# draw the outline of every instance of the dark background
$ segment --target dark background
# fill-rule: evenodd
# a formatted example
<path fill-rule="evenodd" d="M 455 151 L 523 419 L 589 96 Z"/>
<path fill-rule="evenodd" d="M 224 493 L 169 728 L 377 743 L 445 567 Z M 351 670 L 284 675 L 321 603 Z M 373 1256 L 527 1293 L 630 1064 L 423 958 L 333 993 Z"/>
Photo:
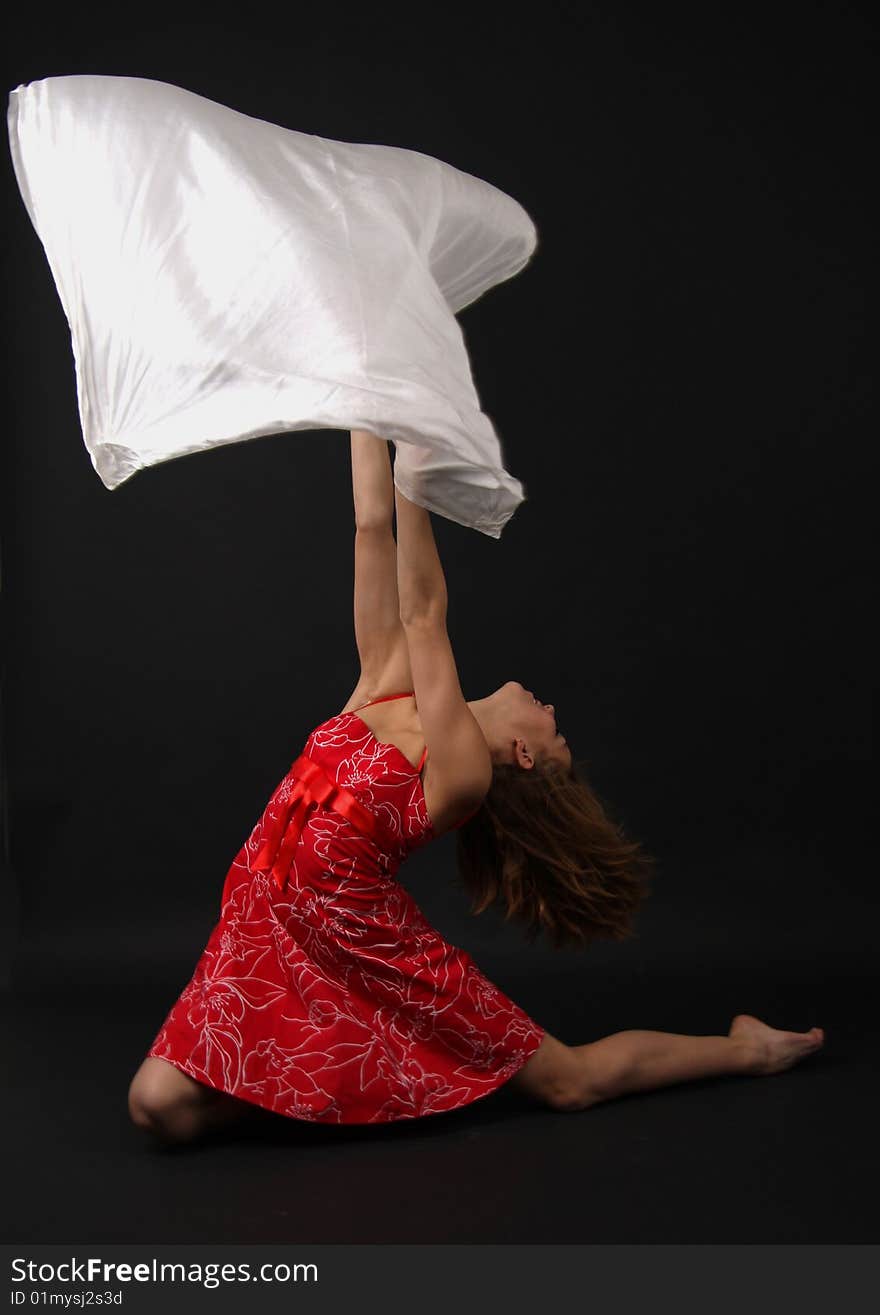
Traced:
<path fill-rule="evenodd" d="M 625 1027 L 723 1033 L 741 1009 L 782 1028 L 826 1027 L 830 1044 L 813 1065 L 840 1106 L 816 1119 L 799 1070 L 773 1079 L 808 1127 L 856 1139 L 875 1027 L 866 1002 L 873 980 L 877 881 L 870 757 L 873 392 L 876 352 L 866 324 L 876 240 L 868 194 L 877 168 L 870 96 L 877 79 L 877 23 L 856 7 L 607 5 L 545 5 L 518 18 L 509 6 L 202 11 L 176 7 L 109 23 L 80 12 L 22 20 L 4 55 L 5 86 L 73 72 L 163 79 L 255 117 L 340 140 L 401 145 L 437 156 L 510 192 L 535 219 L 540 246 L 528 268 L 461 313 L 478 392 L 528 497 L 497 541 L 433 516 L 450 595 L 450 631 L 467 699 L 517 678 L 555 705 L 560 729 L 616 817 L 658 858 L 658 875 L 632 941 L 578 952 L 531 948 L 492 912 L 474 921 L 453 881 L 453 836 L 416 855 L 400 874 L 431 920 L 554 1035 L 574 1045 Z M 73 1108 L 58 1143 L 100 1153 L 110 1126 L 118 1163 L 144 1155 L 124 1111 L 126 1086 L 208 938 L 229 864 L 312 727 L 343 707 L 358 677 L 351 608 L 353 527 L 347 433 L 280 434 L 189 456 L 140 472 L 111 494 L 93 471 L 79 428 L 69 331 L 42 248 L 20 199 L 8 154 L 3 186 L 7 418 L 2 446 L 3 694 L 9 1046 L 34 1047 L 12 1086 L 13 1110 Z M 346 1215 L 341 1191 L 328 1240 L 764 1240 L 863 1241 L 874 1235 L 852 1185 L 844 1206 L 794 1179 L 722 1220 L 695 1186 L 684 1213 L 610 1206 L 590 1221 L 526 1204 L 502 1227 L 492 1209 L 472 1220 L 462 1197 L 435 1227 L 404 1212 L 381 1225 Z M 19 1201 L 10 1235 L 42 1241 L 136 1235 L 118 1212 L 36 1194 Z M 155 1190 L 166 1241 L 201 1236 L 184 1206 L 170 1219 Z M 682 1089 L 644 1099 L 661 1102 L 692 1130 Z M 866 1153 L 862 1132 L 857 1148 L 825 1145 L 827 1169 Z M 399 1132 L 443 1147 L 440 1124 Z M 463 1114 L 493 1128 L 489 1103 Z"/>

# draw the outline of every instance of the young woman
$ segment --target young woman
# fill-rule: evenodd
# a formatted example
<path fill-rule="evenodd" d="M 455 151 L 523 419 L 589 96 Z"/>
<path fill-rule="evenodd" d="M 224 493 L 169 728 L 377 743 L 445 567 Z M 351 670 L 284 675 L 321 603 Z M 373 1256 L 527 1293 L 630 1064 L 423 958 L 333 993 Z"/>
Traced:
<path fill-rule="evenodd" d="M 183 1142 L 262 1110 L 323 1123 L 380 1123 L 459 1108 L 509 1081 L 543 1105 L 573 1112 L 629 1092 L 710 1076 L 777 1073 L 823 1046 L 822 1028 L 800 1033 L 777 1030 L 748 1015 L 736 1015 L 726 1035 L 689 1036 L 633 1029 L 573 1047 L 551 1036 L 480 972 L 468 954 L 441 938 L 394 876 L 410 851 L 455 828 L 459 871 L 478 912 L 497 902 L 533 936 L 543 928 L 556 945 L 626 937 L 647 887 L 651 863 L 613 824 L 573 763 L 571 751 L 557 727 L 554 708 L 513 680 L 481 699 L 465 701 L 447 631 L 447 592 L 429 513 L 395 489 L 387 440 L 353 430 L 351 452 L 355 520 L 354 623 L 362 673 L 343 710 L 315 728 L 227 873 L 219 920 L 192 976 L 128 1088 L 132 1121 L 164 1142 Z"/>

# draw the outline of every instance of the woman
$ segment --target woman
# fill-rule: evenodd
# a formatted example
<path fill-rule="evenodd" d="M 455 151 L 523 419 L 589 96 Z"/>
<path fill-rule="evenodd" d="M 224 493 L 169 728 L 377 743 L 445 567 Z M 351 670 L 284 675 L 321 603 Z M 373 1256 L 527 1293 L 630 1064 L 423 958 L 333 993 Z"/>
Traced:
<path fill-rule="evenodd" d="M 362 674 L 342 712 L 316 727 L 226 876 L 220 919 L 196 968 L 129 1087 L 131 1120 L 164 1142 L 184 1142 L 263 1110 L 312 1121 L 339 1123 L 391 1122 L 457 1108 L 510 1082 L 543 1105 L 577 1111 L 625 1093 L 708 1076 L 777 1073 L 823 1046 L 822 1028 L 800 1033 L 777 1030 L 748 1015 L 736 1015 L 726 1036 L 690 1036 L 631 1030 L 572 1047 L 549 1035 L 480 973 L 470 956 L 441 938 L 393 876 L 409 851 L 455 828 L 460 871 L 478 912 L 497 901 L 533 935 L 543 927 L 557 945 L 626 937 L 646 888 L 651 863 L 616 829 L 575 767 L 551 706 L 513 680 L 482 700 L 464 701 L 448 635 L 446 586 L 429 514 L 394 486 L 388 441 L 364 431 L 351 431 L 351 460 L 356 524 L 354 621 Z"/>

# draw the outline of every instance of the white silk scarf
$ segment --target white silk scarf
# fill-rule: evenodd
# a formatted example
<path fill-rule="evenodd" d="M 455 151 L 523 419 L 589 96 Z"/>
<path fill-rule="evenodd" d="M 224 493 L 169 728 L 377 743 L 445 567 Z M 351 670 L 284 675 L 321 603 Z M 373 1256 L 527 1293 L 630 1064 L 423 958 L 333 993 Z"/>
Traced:
<path fill-rule="evenodd" d="M 457 312 L 526 265 L 538 244 L 535 225 L 519 203 L 489 183 L 418 151 L 384 145 L 343 143 L 295 131 L 241 113 L 174 85 L 141 78 L 77 74 L 21 85 L 9 94 L 8 135 L 18 187 L 45 252 L 71 332 L 80 422 L 85 446 L 102 483 L 111 490 L 145 467 L 224 444 L 287 431 L 364 428 L 395 444 L 394 480 L 404 494 L 423 507 L 495 538 L 525 497 L 524 486 L 507 472 L 498 434 L 480 405 Z"/>

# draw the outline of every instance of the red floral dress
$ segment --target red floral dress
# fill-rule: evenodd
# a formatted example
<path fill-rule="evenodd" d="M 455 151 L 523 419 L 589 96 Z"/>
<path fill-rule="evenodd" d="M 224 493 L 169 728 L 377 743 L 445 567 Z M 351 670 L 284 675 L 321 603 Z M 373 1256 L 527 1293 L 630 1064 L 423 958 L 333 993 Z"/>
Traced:
<path fill-rule="evenodd" d="M 314 729 L 227 872 L 220 916 L 195 969 L 147 1053 L 167 1061 L 200 1082 L 292 1118 L 339 1124 L 383 1123 L 453 1110 L 492 1092 L 519 1070 L 540 1044 L 545 1031 L 479 971 L 468 953 L 444 940 L 394 876 L 408 854 L 434 838 L 419 777 L 427 751 L 416 769 L 396 746 L 380 743 L 354 711 L 336 715 Z"/>

